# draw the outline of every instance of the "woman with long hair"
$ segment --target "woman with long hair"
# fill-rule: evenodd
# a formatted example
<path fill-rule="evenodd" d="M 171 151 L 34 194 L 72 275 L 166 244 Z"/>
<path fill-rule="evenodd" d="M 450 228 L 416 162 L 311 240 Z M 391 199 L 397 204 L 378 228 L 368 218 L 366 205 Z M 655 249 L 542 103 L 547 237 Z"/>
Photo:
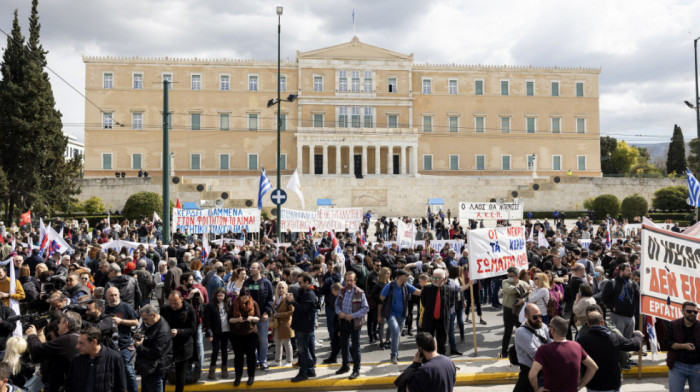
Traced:
<path fill-rule="evenodd" d="M 254 382 L 255 371 L 257 366 L 256 351 L 258 344 L 258 336 L 257 323 L 260 318 L 260 310 L 257 303 L 251 297 L 248 287 L 241 288 L 228 313 L 231 332 L 231 340 L 234 351 L 234 356 L 235 379 L 233 385 L 237 387 L 241 381 L 243 371 L 244 357 L 246 357 L 248 378 L 247 384 L 251 386 Z M 267 333 L 267 331 L 261 331 L 261 333 Z"/>
<path fill-rule="evenodd" d="M 286 354 L 286 361 L 285 366 L 291 366 L 293 362 L 293 354 L 291 340 L 294 336 L 294 332 L 291 328 L 292 316 L 295 307 L 286 299 L 288 287 L 286 282 L 280 280 L 275 289 L 275 298 L 273 306 L 273 312 L 271 326 L 273 329 L 273 334 L 275 345 L 275 357 L 274 366 L 282 366 L 282 355 L 283 347 Z"/>
<path fill-rule="evenodd" d="M 377 325 L 378 325 L 377 331 L 379 343 L 379 347 L 382 349 L 390 348 L 390 335 L 391 331 L 388 327 L 386 319 L 380 318 L 381 314 L 381 306 L 377 313 L 378 321 Z M 379 271 L 378 284 L 373 287 L 373 291 L 377 291 L 377 298 L 379 298 L 382 290 L 391 280 L 391 271 L 388 267 L 384 267 Z M 384 330 L 385 326 L 387 327 L 385 333 Z M 374 292 L 369 294 L 374 296 Z M 387 304 L 387 306 L 391 306 L 391 304 Z"/>
<path fill-rule="evenodd" d="M 18 387 L 23 388 L 28 380 L 34 375 L 35 367 L 31 362 L 27 343 L 25 338 L 13 336 L 6 341 L 6 347 L 3 362 L 9 365 L 11 371 L 11 375 L 9 379 L 10 383 Z"/>
<path fill-rule="evenodd" d="M 535 287 L 528 297 L 528 302 L 537 305 L 541 313 L 543 323 L 548 325 L 549 321 L 549 317 L 547 314 L 547 304 L 550 298 L 549 287 L 549 281 L 546 274 L 541 272 L 535 274 L 534 280 Z"/>
<path fill-rule="evenodd" d="M 215 380 L 217 356 L 221 353 L 221 378 L 224 379 L 228 377 L 227 359 L 228 359 L 228 342 L 230 339 L 230 329 L 226 304 L 227 295 L 225 287 L 219 287 L 213 293 L 210 301 L 204 309 L 203 326 L 207 338 L 212 344 L 212 352 L 210 362 L 208 379 Z"/>
<path fill-rule="evenodd" d="M 231 303 L 233 303 L 238 295 L 243 286 L 244 283 L 247 278 L 247 273 L 245 268 L 239 267 L 232 273 L 226 288 L 228 294 L 231 299 Z"/>

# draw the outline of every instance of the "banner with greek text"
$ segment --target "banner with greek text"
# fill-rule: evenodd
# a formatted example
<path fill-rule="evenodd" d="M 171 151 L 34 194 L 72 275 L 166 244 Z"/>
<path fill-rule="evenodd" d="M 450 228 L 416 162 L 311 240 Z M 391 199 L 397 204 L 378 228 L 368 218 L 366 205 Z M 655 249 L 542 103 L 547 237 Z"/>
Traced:
<path fill-rule="evenodd" d="M 337 232 L 344 232 L 346 228 L 350 233 L 354 233 L 360 230 L 361 225 L 363 218 L 363 208 L 320 208 L 315 211 L 301 211 L 282 208 L 281 227 L 281 232 L 307 232 L 314 227 L 317 232 L 329 232 L 333 230 Z"/>
<path fill-rule="evenodd" d="M 450 249 L 454 250 L 456 254 L 456 258 L 459 259 L 461 257 L 461 253 L 464 248 L 465 244 L 465 240 L 460 240 L 454 239 L 456 240 L 429 240 L 429 244 L 434 250 L 441 251 L 445 244 L 450 244 Z"/>
<path fill-rule="evenodd" d="M 459 202 L 459 218 L 461 222 L 466 222 L 470 219 L 475 220 L 523 220 L 523 203 L 502 203 L 480 202 Z"/>
<path fill-rule="evenodd" d="M 471 279 L 481 279 L 504 275 L 507 273 L 507 269 L 515 265 L 519 270 L 528 268 L 528 263 L 525 243 L 525 231 L 523 226 L 516 227 L 504 227 L 477 229 L 469 231 L 468 236 L 470 275 Z"/>
<path fill-rule="evenodd" d="M 415 238 L 416 234 L 416 227 L 412 221 L 408 223 L 404 223 L 403 220 L 399 220 L 397 227 L 397 241 L 399 249 L 405 249 L 414 247 Z"/>
<path fill-rule="evenodd" d="M 183 233 L 196 234 L 208 233 L 223 234 L 230 232 L 236 233 L 240 233 L 244 230 L 249 233 L 255 233 L 260 231 L 260 211 L 256 208 L 220 208 L 196 210 L 173 208 L 173 230 L 180 229 Z"/>
<path fill-rule="evenodd" d="M 641 274 L 641 313 L 667 320 L 672 320 L 683 317 L 681 304 L 686 301 L 700 302 L 700 239 L 687 236 L 645 224 L 642 227 L 642 260 L 640 268 Z"/>

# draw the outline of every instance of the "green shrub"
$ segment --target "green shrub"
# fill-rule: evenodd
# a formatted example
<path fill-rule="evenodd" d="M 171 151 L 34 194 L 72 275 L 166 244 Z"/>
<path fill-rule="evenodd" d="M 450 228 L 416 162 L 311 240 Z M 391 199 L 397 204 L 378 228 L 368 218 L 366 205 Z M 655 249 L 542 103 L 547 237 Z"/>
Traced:
<path fill-rule="evenodd" d="M 85 200 L 82 204 L 82 210 L 86 212 L 87 214 L 92 215 L 102 214 L 106 212 L 106 208 L 104 203 L 98 196 L 94 196 Z"/>
<path fill-rule="evenodd" d="M 643 197 L 638 194 L 634 194 L 623 199 L 621 206 L 621 214 L 623 218 L 626 218 L 631 221 L 635 217 L 641 217 L 645 215 L 648 211 L 649 206 L 647 200 Z"/>
<path fill-rule="evenodd" d="M 613 218 L 617 218 L 619 214 L 621 208 L 619 199 L 615 195 L 609 194 L 604 194 L 596 197 L 593 202 L 593 208 L 596 212 L 596 216 L 600 219 L 605 218 L 608 214 Z"/>
<path fill-rule="evenodd" d="M 144 191 L 133 194 L 128 198 L 122 211 L 124 217 L 129 220 L 145 218 L 152 218 L 154 210 L 159 216 L 163 216 L 162 211 L 162 206 L 163 202 L 160 194 L 153 192 Z"/>
<path fill-rule="evenodd" d="M 593 197 L 589 197 L 584 200 L 583 205 L 584 209 L 588 211 L 594 210 L 594 199 Z"/>
<path fill-rule="evenodd" d="M 687 186 L 669 186 L 657 190 L 654 194 L 654 197 L 652 201 L 653 208 L 656 209 L 666 211 L 689 211 L 691 206 L 686 203 L 689 196 Z"/>

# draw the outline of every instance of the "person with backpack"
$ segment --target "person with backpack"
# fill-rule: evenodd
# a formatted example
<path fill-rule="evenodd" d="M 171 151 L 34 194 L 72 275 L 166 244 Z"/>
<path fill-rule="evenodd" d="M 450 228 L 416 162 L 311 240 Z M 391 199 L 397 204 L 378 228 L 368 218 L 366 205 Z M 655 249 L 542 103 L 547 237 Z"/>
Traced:
<path fill-rule="evenodd" d="M 525 307 L 524 313 L 527 321 L 516 330 L 515 339 L 514 350 L 517 357 L 517 363 L 520 367 L 520 371 L 517 383 L 513 391 L 516 392 L 533 392 L 528 377 L 537 349 L 542 345 L 552 341 L 547 325 L 542 322 L 542 314 L 539 307 L 533 303 L 529 303 Z M 515 362 L 514 359 L 509 352 L 509 357 L 511 357 L 511 363 Z M 514 351 L 512 346 L 510 351 Z"/>
<path fill-rule="evenodd" d="M 405 270 L 401 269 L 396 271 L 396 279 L 384 286 L 380 294 L 379 317 L 385 319 L 391 331 L 391 345 L 390 360 L 392 364 L 398 364 L 398 350 L 400 342 L 400 337 L 409 308 L 408 304 L 412 295 L 419 296 L 422 291 L 407 282 L 410 274 Z"/>

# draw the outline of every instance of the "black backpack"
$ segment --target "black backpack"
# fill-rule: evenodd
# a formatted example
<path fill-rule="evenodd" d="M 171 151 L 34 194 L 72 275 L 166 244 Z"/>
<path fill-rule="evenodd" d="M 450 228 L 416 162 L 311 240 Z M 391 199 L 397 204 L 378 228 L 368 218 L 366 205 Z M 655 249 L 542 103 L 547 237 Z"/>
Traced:
<path fill-rule="evenodd" d="M 511 345 L 508 351 L 508 356 L 509 360 L 512 365 L 516 366 L 520 365 L 517 357 L 517 353 L 515 348 L 515 344 Z M 544 337 L 536 333 L 536 331 L 525 324 L 521 325 L 523 327 L 539 338 L 542 343 L 542 344 L 546 344 L 548 340 Z"/>

